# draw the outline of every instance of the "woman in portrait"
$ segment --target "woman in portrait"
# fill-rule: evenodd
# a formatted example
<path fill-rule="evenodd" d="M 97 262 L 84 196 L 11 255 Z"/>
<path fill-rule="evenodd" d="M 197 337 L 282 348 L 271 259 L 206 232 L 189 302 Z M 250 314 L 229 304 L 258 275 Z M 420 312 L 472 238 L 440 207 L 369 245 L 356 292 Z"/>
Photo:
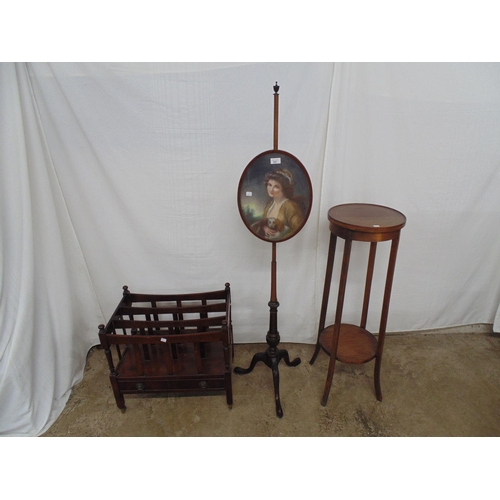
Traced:
<path fill-rule="evenodd" d="M 282 239 L 286 236 L 292 234 L 300 228 L 304 220 L 304 214 L 303 209 L 297 199 L 294 198 L 294 181 L 290 170 L 278 168 L 270 172 L 265 176 L 264 183 L 270 200 L 265 206 L 262 219 L 252 225 L 252 229 L 260 236 L 270 239 Z"/>

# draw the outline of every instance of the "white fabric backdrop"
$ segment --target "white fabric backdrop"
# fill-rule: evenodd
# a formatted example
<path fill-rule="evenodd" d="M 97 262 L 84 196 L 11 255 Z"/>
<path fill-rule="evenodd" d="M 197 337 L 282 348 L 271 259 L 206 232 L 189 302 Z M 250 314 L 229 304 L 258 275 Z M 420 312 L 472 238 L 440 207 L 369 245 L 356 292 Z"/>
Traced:
<path fill-rule="evenodd" d="M 332 205 L 348 202 L 377 203 L 395 207 L 409 218 L 402 233 L 388 327 L 390 331 L 418 330 L 476 323 L 500 323 L 499 219 L 500 155 L 500 64 L 417 64 L 247 63 L 243 64 L 3 63 L 0 67 L 1 248 L 0 435 L 36 435 L 45 432 L 62 410 L 72 387 L 81 378 L 87 350 L 97 343 L 97 325 L 107 320 L 120 297 L 122 284 L 141 292 L 210 290 L 232 283 L 235 342 L 263 342 L 268 328 L 271 246 L 249 234 L 238 214 L 236 192 L 240 175 L 253 156 L 272 147 L 273 83 L 280 83 L 279 147 L 297 156 L 307 168 L 314 186 L 314 204 L 308 223 L 298 235 L 277 247 L 279 326 L 282 342 L 315 342 L 329 233 L 326 212 Z M 354 247 L 344 317 L 358 319 L 367 253 L 363 245 Z M 380 245 L 368 328 L 377 331 L 387 250 Z M 334 283 L 328 320 L 333 319 L 336 287 Z"/>

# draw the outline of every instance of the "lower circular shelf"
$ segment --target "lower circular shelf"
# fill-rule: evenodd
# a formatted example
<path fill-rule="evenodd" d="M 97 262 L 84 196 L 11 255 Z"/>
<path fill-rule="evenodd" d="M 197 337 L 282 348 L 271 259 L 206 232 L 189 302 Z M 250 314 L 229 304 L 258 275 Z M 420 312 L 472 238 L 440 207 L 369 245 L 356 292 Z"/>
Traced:
<path fill-rule="evenodd" d="M 376 338 L 367 330 L 358 326 L 349 324 L 340 324 L 340 330 L 339 341 L 337 349 L 336 359 L 341 362 L 355 364 L 361 364 L 369 361 L 375 358 L 378 344 Z M 330 325 L 321 332 L 319 341 L 323 349 L 330 355 L 332 350 L 334 325 Z"/>

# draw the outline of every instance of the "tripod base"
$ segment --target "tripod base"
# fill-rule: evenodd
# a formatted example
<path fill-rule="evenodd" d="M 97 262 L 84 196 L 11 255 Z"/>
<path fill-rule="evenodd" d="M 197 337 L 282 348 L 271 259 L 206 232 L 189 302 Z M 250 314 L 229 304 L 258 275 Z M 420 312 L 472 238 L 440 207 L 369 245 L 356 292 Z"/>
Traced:
<path fill-rule="evenodd" d="M 279 418 L 283 418 L 283 412 L 280 401 L 279 388 L 279 372 L 278 365 L 282 358 L 288 366 L 296 366 L 300 364 L 302 359 L 296 358 L 291 362 L 288 353 L 285 349 L 278 349 L 274 347 L 270 347 L 264 352 L 256 353 L 253 357 L 249 367 L 246 369 L 238 367 L 234 368 L 233 373 L 242 375 L 249 373 L 253 370 L 257 363 L 261 361 L 272 370 L 275 394 L 276 414 Z"/>

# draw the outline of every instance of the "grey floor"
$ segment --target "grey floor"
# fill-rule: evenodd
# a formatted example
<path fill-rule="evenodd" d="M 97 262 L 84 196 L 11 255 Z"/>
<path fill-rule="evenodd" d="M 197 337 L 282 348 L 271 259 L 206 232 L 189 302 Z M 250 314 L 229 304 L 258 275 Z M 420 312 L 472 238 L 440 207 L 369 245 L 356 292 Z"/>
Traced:
<path fill-rule="evenodd" d="M 373 362 L 362 365 L 337 364 L 331 392 L 326 408 L 320 402 L 325 382 L 328 363 L 328 356 L 322 351 L 314 365 L 308 364 L 315 346 L 300 344 L 280 344 L 288 350 L 291 358 L 300 357 L 302 361 L 298 367 L 289 367 L 280 362 L 280 392 L 284 415 L 282 419 L 276 418 L 272 376 L 269 368 L 261 363 L 248 375 L 233 375 L 234 404 L 230 410 L 223 395 L 191 397 L 149 398 L 126 396 L 127 411 L 122 413 L 116 406 L 109 381 L 107 365 L 103 351 L 95 348 L 90 351 L 83 381 L 74 388 L 64 411 L 44 436 L 141 436 L 202 437 L 240 436 L 365 437 L 376 436 L 399 437 L 500 436 L 500 334 L 482 331 L 463 332 L 448 330 L 444 333 L 421 333 L 391 334 L 386 337 L 382 375 L 383 402 L 376 401 L 373 384 Z M 247 367 L 254 353 L 264 350 L 265 344 L 235 345 L 234 366 Z"/>

